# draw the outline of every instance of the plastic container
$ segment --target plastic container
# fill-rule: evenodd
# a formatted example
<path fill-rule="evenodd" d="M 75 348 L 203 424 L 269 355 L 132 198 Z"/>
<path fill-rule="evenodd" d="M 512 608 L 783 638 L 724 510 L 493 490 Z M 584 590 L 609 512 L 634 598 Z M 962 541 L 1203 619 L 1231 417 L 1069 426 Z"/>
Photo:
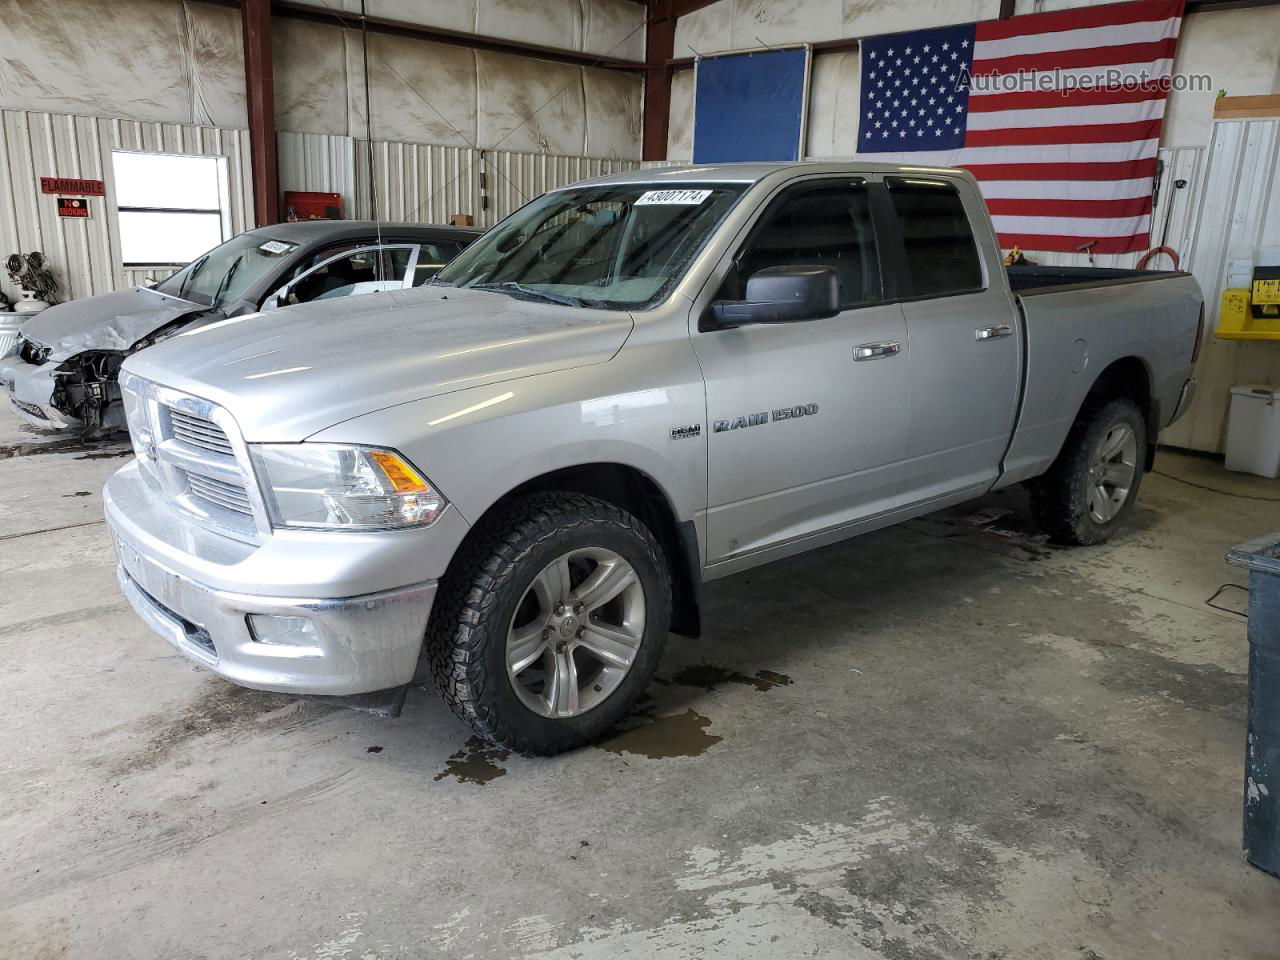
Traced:
<path fill-rule="evenodd" d="M 1225 465 L 1228 470 L 1249 473 L 1273 479 L 1280 475 L 1280 388 L 1264 385 L 1233 386 L 1227 428 Z"/>
<path fill-rule="evenodd" d="M 1280 877 L 1280 534 L 1271 534 L 1232 549 L 1227 555 L 1228 562 L 1249 569 L 1248 639 L 1249 658 L 1247 724 L 1243 813 L 1243 846 L 1247 862 L 1269 873 Z"/>

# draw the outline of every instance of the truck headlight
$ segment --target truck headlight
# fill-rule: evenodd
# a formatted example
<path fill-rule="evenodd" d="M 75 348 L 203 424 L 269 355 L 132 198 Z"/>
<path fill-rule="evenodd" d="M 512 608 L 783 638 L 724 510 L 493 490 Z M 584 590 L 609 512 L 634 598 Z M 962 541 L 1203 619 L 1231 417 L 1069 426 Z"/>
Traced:
<path fill-rule="evenodd" d="M 301 443 L 293 444 L 249 444 L 249 450 L 261 483 L 271 524 L 276 527 L 351 530 L 390 529 L 431 525 L 445 510 L 447 502 L 409 462 L 394 450 L 323 443 Z"/>

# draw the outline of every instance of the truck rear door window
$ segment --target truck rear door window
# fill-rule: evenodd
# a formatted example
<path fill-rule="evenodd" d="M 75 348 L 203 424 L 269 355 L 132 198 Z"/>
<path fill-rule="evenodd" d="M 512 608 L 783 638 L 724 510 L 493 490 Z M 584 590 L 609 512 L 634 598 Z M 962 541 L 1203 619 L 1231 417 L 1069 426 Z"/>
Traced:
<path fill-rule="evenodd" d="M 736 261 L 736 268 L 726 281 L 719 299 L 741 300 L 745 295 L 745 283 L 753 274 L 768 267 L 810 265 L 831 266 L 839 278 L 842 306 L 846 308 L 877 301 L 882 298 L 878 258 L 866 187 L 844 183 L 793 188 L 774 201 Z"/>
<path fill-rule="evenodd" d="M 909 297 L 939 296 L 979 290 L 982 286 L 982 270 L 971 226 L 956 188 L 950 183 L 889 177 L 890 195 L 900 228 L 910 283 L 903 291 Z"/>

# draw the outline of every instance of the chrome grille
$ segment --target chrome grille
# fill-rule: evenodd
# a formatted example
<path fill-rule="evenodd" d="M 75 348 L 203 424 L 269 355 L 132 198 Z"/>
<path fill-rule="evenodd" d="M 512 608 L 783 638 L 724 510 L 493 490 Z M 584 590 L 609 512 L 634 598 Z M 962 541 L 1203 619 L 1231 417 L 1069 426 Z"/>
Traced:
<path fill-rule="evenodd" d="M 193 447 L 234 458 L 234 449 L 223 430 L 211 421 L 171 407 L 168 412 L 174 438 Z"/>
<path fill-rule="evenodd" d="M 244 486 L 225 482 L 209 477 L 186 471 L 186 479 L 192 495 L 237 513 L 252 517 L 252 509 L 250 500 Z"/>

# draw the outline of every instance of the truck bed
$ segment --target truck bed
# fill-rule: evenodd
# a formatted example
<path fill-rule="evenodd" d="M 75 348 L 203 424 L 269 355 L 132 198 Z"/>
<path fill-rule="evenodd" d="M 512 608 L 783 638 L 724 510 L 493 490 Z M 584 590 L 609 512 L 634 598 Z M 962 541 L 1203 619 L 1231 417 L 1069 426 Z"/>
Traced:
<path fill-rule="evenodd" d="M 1155 271 L 1113 268 L 1055 266 L 1013 266 L 1006 268 L 1013 293 L 1029 295 L 1051 290 L 1075 287 L 1097 286 L 1122 282 L 1138 282 L 1179 275 L 1180 271 Z"/>

